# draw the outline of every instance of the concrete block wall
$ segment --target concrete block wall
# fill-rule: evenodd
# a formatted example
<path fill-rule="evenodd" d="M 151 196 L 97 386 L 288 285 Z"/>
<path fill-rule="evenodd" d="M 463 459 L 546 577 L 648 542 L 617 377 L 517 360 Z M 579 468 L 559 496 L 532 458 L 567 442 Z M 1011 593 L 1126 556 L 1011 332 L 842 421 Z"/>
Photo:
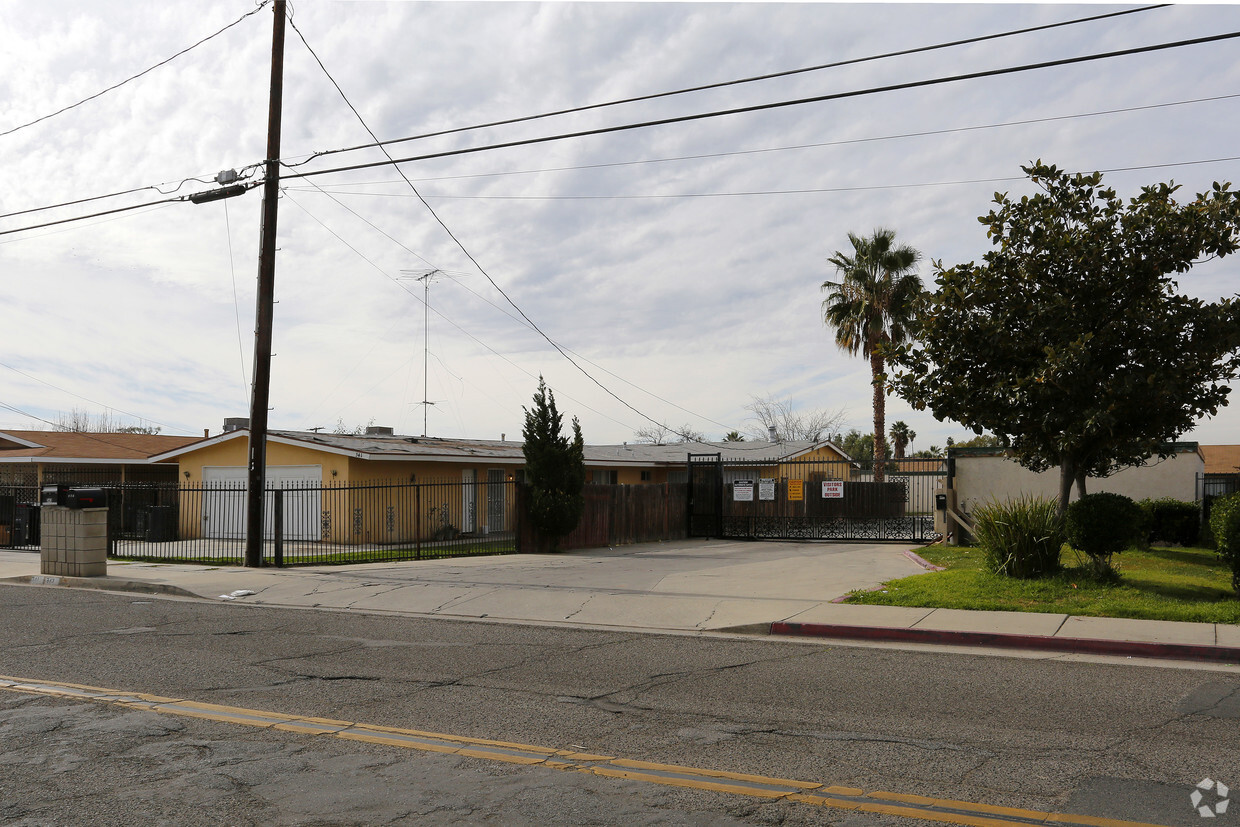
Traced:
<path fill-rule="evenodd" d="M 45 506 L 40 509 L 41 519 L 41 573 L 66 576 L 106 576 L 107 532 L 108 508 L 72 509 L 60 506 Z"/>

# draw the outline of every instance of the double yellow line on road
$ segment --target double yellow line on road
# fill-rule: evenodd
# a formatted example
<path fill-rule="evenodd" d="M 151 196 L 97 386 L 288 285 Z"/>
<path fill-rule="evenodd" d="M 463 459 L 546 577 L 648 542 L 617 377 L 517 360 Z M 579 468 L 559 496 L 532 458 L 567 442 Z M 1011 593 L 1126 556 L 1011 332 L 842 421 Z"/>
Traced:
<path fill-rule="evenodd" d="M 0 689 L 70 699 L 104 703 L 142 710 L 311 735 L 320 735 L 425 751 L 593 774 L 599 776 L 802 803 L 858 812 L 900 816 L 973 827 L 1009 827 L 1014 824 L 1074 827 L 1164 827 L 1145 823 L 988 805 L 971 802 L 828 785 L 811 782 L 631 760 L 612 756 L 521 744 L 227 706 L 96 687 L 0 676 Z"/>

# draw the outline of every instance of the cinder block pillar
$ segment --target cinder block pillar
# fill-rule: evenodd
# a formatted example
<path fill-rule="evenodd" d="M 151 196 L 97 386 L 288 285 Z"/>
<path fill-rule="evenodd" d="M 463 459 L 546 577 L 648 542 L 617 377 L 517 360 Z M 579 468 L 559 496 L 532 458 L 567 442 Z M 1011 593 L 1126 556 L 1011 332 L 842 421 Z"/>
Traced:
<path fill-rule="evenodd" d="M 108 508 L 71 509 L 66 507 L 45 505 L 41 509 L 41 574 L 67 576 L 106 576 L 107 532 Z"/>

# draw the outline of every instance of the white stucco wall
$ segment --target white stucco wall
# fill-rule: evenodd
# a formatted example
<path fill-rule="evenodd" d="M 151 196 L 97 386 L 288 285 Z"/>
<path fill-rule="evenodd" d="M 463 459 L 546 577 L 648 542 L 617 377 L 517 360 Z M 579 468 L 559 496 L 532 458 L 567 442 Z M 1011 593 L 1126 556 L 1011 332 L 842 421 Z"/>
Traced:
<path fill-rule="evenodd" d="M 999 456 L 960 456 L 955 459 L 955 487 L 960 507 L 967 513 L 978 505 L 993 500 L 1005 500 L 1025 495 L 1034 495 L 1057 500 L 1059 488 L 1059 468 L 1053 468 L 1043 473 L 1035 473 L 1026 469 L 1013 460 Z M 1204 472 L 1204 461 L 1199 451 L 1185 451 L 1163 460 L 1153 459 L 1146 465 L 1126 468 L 1107 478 L 1089 478 L 1086 482 L 1087 493 L 1112 492 L 1136 499 L 1167 497 L 1193 502 L 1197 495 L 1197 477 Z M 1074 485 L 1071 499 L 1078 498 Z"/>

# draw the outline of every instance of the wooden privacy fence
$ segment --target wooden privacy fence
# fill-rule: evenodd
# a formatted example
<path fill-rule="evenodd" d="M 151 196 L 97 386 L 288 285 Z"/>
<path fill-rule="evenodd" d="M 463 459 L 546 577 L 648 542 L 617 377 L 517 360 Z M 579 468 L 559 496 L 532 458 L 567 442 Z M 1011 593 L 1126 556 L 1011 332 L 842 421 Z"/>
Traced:
<path fill-rule="evenodd" d="M 585 510 L 577 528 L 559 540 L 557 547 L 561 550 L 590 548 L 684 539 L 687 535 L 687 483 L 641 485 L 587 485 L 584 492 Z M 520 547 L 522 552 L 549 551 L 550 542 L 536 533 L 527 519 L 523 521 Z M 529 489 L 523 485 L 520 489 L 520 509 L 525 513 L 525 499 Z"/>

